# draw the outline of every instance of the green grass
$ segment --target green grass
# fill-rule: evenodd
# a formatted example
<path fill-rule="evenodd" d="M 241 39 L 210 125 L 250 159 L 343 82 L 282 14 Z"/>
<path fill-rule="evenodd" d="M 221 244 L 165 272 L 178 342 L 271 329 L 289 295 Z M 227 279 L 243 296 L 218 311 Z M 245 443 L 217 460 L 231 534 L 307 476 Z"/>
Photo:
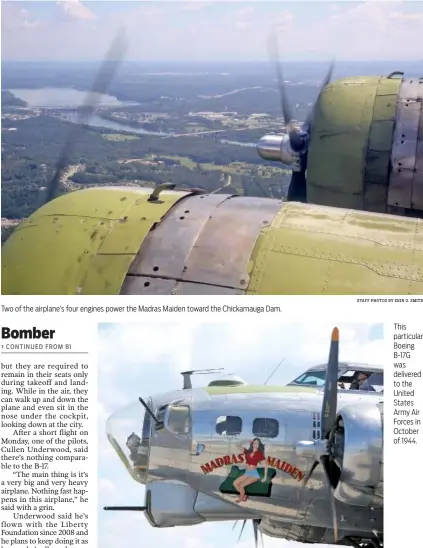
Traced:
<path fill-rule="evenodd" d="M 188 168 L 189 169 L 193 169 L 197 166 L 196 162 L 195 162 L 188 158 L 175 155 L 161 155 L 161 154 L 157 156 L 160 158 L 164 158 L 172 160 L 179 161 L 181 165 Z"/>
<path fill-rule="evenodd" d="M 235 175 L 255 175 L 263 179 L 269 178 L 273 176 L 280 176 L 285 173 L 290 173 L 290 170 L 283 169 L 278 167 L 274 167 L 255 165 L 254 166 L 240 162 L 234 162 L 228 165 L 223 165 L 208 163 L 200 163 L 200 169 L 206 171 L 218 171 L 224 173 Z M 165 158 L 177 161 L 183 166 L 194 171 L 197 167 L 197 163 L 189 158 L 176 155 L 157 155 L 157 157 Z M 145 159 L 155 160 L 155 155 L 149 156 Z"/>

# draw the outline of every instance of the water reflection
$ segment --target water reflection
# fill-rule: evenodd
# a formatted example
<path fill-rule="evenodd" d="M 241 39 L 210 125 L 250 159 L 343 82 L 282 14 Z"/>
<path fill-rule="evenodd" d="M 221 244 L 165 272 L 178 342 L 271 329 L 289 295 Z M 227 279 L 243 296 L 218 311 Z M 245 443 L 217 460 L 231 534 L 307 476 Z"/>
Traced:
<path fill-rule="evenodd" d="M 71 88 L 48 88 L 30 89 L 14 89 L 8 90 L 14 95 L 27 103 L 29 107 L 38 108 L 76 108 L 85 102 L 87 98 L 87 92 L 78 90 Z M 99 106 L 123 106 L 136 103 L 123 102 L 113 96 L 105 94 L 95 93 L 95 100 L 99 102 Z"/>
<path fill-rule="evenodd" d="M 58 109 L 77 108 L 86 101 L 87 96 L 87 92 L 69 88 L 41 88 L 39 89 L 15 89 L 9 90 L 12 94 L 26 102 L 29 107 L 37 108 Z M 135 134 L 156 136 L 157 137 L 173 137 L 172 133 L 167 132 L 147 130 L 143 128 L 136 127 L 123 123 L 103 118 L 97 115 L 92 115 L 86 124 L 90 126 Z M 132 106 L 138 104 L 133 102 L 123 102 L 112 96 L 104 94 L 97 94 L 98 106 L 104 107 Z M 245 147 L 256 147 L 255 143 L 238 141 L 225 139 L 218 139 L 219 143 Z M 74 123 L 78 122 L 78 114 L 75 112 L 65 111 L 60 113 L 60 118 L 67 121 Z"/>

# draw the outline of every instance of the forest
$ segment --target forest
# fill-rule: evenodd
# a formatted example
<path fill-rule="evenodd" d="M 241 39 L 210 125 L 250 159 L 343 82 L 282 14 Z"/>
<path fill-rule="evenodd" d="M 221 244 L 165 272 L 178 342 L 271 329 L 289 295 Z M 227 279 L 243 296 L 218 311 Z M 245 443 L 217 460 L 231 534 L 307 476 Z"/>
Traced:
<path fill-rule="evenodd" d="M 85 168 L 69 177 L 71 182 L 83 185 L 108 185 L 125 184 L 130 182 L 151 183 L 174 182 L 179 188 L 200 187 L 212 192 L 222 186 L 220 179 L 223 170 L 213 169 L 213 165 L 228 166 L 233 162 L 240 162 L 252 166 L 234 173 L 231 188 L 226 188 L 226 192 L 238 190 L 246 195 L 284 197 L 290 177 L 283 173 L 277 176 L 258 176 L 255 166 L 259 167 L 266 163 L 257 155 L 255 148 L 220 143 L 212 138 L 185 137 L 163 138 L 145 135 L 132 136 L 119 133 L 116 139 L 110 139 L 110 130 L 85 126 L 79 129 L 76 136 L 75 145 L 69 156 L 69 164 L 83 164 Z M 13 219 L 24 218 L 31 214 L 40 204 L 40 191 L 54 175 L 54 170 L 71 128 L 75 131 L 75 126 L 56 117 L 41 115 L 23 120 L 4 120 L 2 136 L 2 216 Z M 162 162 L 158 165 L 136 162 L 125 163 L 125 160 L 138 160 L 153 156 Z M 184 158 L 195 164 L 195 168 L 187 167 L 188 161 L 165 162 L 168 156 Z M 17 131 L 6 131 L 13 125 Z M 61 192 L 69 190 L 62 187 Z"/>
<path fill-rule="evenodd" d="M 13 220 L 28 217 L 41 204 L 41 190 L 53 177 L 56 165 L 71 133 L 74 144 L 67 159 L 71 168 L 61 185 L 60 192 L 67 192 L 89 185 L 104 185 L 135 184 L 152 186 L 164 182 L 173 182 L 179 188 L 201 187 L 208 191 L 217 191 L 222 185 L 222 173 L 231 174 L 231 184 L 222 191 L 254 196 L 285 197 L 291 172 L 259 158 L 254 146 L 243 146 L 219 141 L 224 140 L 246 143 L 256 142 L 265 133 L 258 123 L 246 121 L 253 113 L 265 113 L 271 116 L 272 128 L 278 131 L 281 114 L 280 99 L 272 71 L 267 64 L 246 64 L 214 66 L 173 66 L 124 63 L 107 93 L 123 101 L 137 102 L 132 108 L 125 103 L 121 110 L 133 108 L 136 116 L 129 118 L 134 128 L 140 127 L 138 113 L 156 113 L 147 120 L 149 130 L 189 133 L 196 125 L 202 130 L 225 130 L 217 138 L 211 134 L 199 136 L 156 136 L 90 126 L 78 127 L 49 109 L 22 108 L 27 104 L 7 90 L 38 89 L 45 87 L 67 88 L 87 91 L 91 89 L 99 66 L 92 63 L 28 63 L 4 62 L 2 68 L 2 217 Z M 318 89 L 314 82 L 291 86 L 289 92 L 296 104 L 296 115 L 300 118 L 304 116 Z M 244 129 L 237 132 L 237 122 L 227 127 L 217 120 L 198 115 L 202 111 L 212 112 L 235 111 L 241 121 L 246 120 Z M 109 112 L 102 110 L 99 115 L 112 120 L 119 111 L 118 107 Z M 291 74 L 298 78 L 297 69 L 293 66 Z"/>

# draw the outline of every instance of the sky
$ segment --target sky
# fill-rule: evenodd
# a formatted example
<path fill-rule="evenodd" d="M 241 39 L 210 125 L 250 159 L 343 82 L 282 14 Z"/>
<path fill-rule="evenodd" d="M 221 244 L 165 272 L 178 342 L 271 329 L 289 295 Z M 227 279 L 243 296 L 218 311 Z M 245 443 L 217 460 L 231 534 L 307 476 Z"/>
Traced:
<path fill-rule="evenodd" d="M 420 43 L 423 30 L 423 1 L 416 0 L 407 2 L 372 0 L 365 2 L 338 1 L 334 2 L 317 0 L 284 2 L 280 1 L 184 1 L 87 1 L 75 0 L 42 2 L 11 0 L 2 2 L 2 60 L 98 60 L 103 57 L 118 29 L 125 27 L 129 43 L 127 58 L 131 60 L 172 61 L 264 61 L 268 59 L 268 37 L 272 27 L 277 30 L 285 61 L 294 60 L 326 60 L 335 56 L 337 60 L 418 60 L 422 53 L 416 46 Z"/>
<path fill-rule="evenodd" d="M 272 323 L 258 322 L 247 330 L 239 323 L 207 324 L 162 323 L 158 324 L 103 324 L 99 326 L 99 406 L 98 410 L 99 432 L 99 548 L 107 548 L 153 546 L 187 548 L 253 548 L 252 524 L 246 526 L 241 543 L 237 545 L 239 529 L 232 531 L 233 522 L 164 529 L 151 528 L 141 512 L 105 512 L 100 509 L 106 505 L 144 505 L 144 487 L 132 479 L 106 438 L 105 425 L 107 418 L 120 408 L 137 400 L 139 396 L 144 398 L 183 387 L 180 371 L 224 367 L 225 373 L 234 374 L 251 384 L 262 384 L 284 357 L 283 362 L 268 384 L 286 384 L 298 376 L 310 366 L 327 362 L 332 324 L 302 324 L 284 323 L 273 320 Z M 383 324 L 344 324 L 340 323 L 340 360 L 382 365 L 383 352 Z M 265 548 L 300 548 L 298 543 L 265 537 Z M 193 376 L 193 387 L 201 386 L 213 380 L 213 376 Z"/>

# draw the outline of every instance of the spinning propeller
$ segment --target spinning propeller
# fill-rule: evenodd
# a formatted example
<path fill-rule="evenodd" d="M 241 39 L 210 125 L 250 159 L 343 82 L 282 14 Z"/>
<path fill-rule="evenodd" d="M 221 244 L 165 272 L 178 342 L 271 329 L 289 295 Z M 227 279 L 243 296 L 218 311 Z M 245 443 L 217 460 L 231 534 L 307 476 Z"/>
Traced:
<path fill-rule="evenodd" d="M 321 93 L 331 80 L 333 69 L 333 61 L 330 66 L 327 74 L 321 85 L 318 96 L 301 128 L 294 122 L 292 110 L 287 97 L 285 84 L 279 59 L 278 44 L 276 33 L 272 33 L 269 42 L 269 51 L 270 57 L 275 66 L 281 101 L 281 108 L 286 130 L 286 135 L 267 135 L 261 138 L 257 145 L 257 150 L 262 159 L 278 161 L 288 165 L 292 165 L 292 176 L 288 192 L 287 201 L 307 202 L 306 182 L 307 156 L 311 130 L 317 106 Z"/>
<path fill-rule="evenodd" d="M 252 521 L 253 525 L 253 529 L 255 542 L 255 547 L 258 548 L 258 536 L 259 530 L 258 528 L 261 520 L 259 519 L 253 519 Z M 241 530 L 237 542 L 239 543 L 241 539 L 247 520 L 244 520 L 242 524 Z M 263 548 L 264 548 L 263 536 L 260 530 L 261 543 L 262 547 Z M 236 521 L 232 529 L 233 530 L 235 529 L 238 522 L 239 521 Z"/>
<path fill-rule="evenodd" d="M 91 116 L 100 103 L 102 94 L 106 93 L 115 74 L 124 56 L 127 47 L 127 43 L 125 39 L 124 32 L 120 31 L 114 40 L 102 64 L 94 82 L 92 90 L 87 96 L 85 103 L 78 110 L 78 116 L 77 123 L 73 124 L 69 133 L 64 147 L 55 168 L 55 173 L 53 177 L 46 187 L 43 203 L 51 201 L 56 195 L 63 177 L 65 171 L 70 163 L 75 146 L 78 141 L 82 126 L 86 124 Z"/>
<path fill-rule="evenodd" d="M 329 493 L 329 499 L 331 503 L 331 510 L 334 534 L 334 542 L 338 542 L 338 529 L 335 504 L 333 478 L 332 472 L 334 464 L 334 443 L 337 413 L 338 374 L 339 354 L 339 329 L 335 327 L 332 332 L 331 341 L 321 415 L 321 426 L 320 439 L 315 442 L 299 442 L 296 447 L 296 451 L 299 456 L 310 456 L 310 452 L 314 457 L 314 461 L 308 473 L 303 480 L 302 485 L 302 489 L 306 486 L 318 465 L 322 463 L 326 479 L 326 483 Z"/>

